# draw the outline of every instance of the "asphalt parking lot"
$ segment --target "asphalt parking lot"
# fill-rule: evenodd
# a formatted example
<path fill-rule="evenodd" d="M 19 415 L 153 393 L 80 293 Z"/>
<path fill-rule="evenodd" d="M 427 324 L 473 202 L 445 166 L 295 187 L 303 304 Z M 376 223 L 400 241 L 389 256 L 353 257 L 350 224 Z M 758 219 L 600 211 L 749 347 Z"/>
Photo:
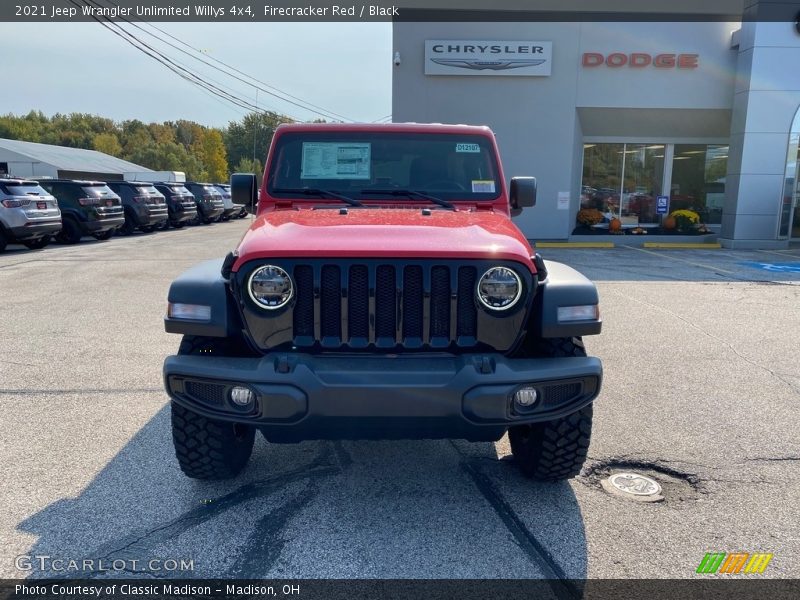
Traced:
<path fill-rule="evenodd" d="M 184 478 L 174 459 L 169 427 L 169 410 L 160 375 L 163 358 L 177 349 L 179 338 L 163 332 L 162 320 L 169 281 L 195 262 L 223 255 L 235 245 L 247 224 L 246 220 L 32 251 L 13 246 L 0 257 L 0 504 L 0 577 L 55 575 L 33 561 L 33 571 L 18 571 L 18 556 L 156 563 L 162 570 L 149 575 L 262 578 L 347 577 L 394 578 L 691 577 L 706 552 L 767 552 L 775 555 L 762 577 L 796 577 L 800 569 L 800 543 L 798 406 L 800 402 L 800 272 L 800 251 L 654 251 L 621 247 L 611 250 L 542 249 L 544 257 L 573 265 L 599 283 L 604 321 L 604 334 L 586 340 L 589 352 L 605 361 L 604 390 L 596 403 L 591 458 L 582 476 L 565 484 L 537 484 L 523 478 L 514 467 L 506 438 L 496 444 L 438 441 L 309 443 L 269 446 L 259 436 L 250 465 L 238 480 L 206 484 Z M 598 482 L 611 471 L 630 468 L 655 477 L 664 487 L 664 502 L 641 504 L 607 494 Z M 171 572 L 167 560 L 193 560 L 193 571 Z"/>

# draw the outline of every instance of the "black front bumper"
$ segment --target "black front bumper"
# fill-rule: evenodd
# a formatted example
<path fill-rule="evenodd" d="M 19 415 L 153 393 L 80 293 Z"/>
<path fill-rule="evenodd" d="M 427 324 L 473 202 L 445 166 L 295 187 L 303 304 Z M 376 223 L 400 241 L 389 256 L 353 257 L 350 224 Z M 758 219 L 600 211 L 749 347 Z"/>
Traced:
<path fill-rule="evenodd" d="M 602 367 L 598 358 L 509 359 L 500 354 L 389 356 L 317 356 L 306 354 L 273 353 L 261 358 L 241 358 L 194 356 L 169 356 L 164 363 L 165 386 L 174 401 L 206 417 L 251 424 L 260 428 L 270 441 L 289 442 L 311 439 L 407 439 L 460 438 L 477 441 L 499 439 L 509 426 L 552 420 L 579 410 L 595 399 L 601 387 Z M 256 394 L 255 404 L 244 409 L 236 407 L 230 399 L 230 389 L 235 385 L 247 386 Z M 529 410 L 514 405 L 513 394 L 524 385 L 534 385 L 540 397 Z"/>

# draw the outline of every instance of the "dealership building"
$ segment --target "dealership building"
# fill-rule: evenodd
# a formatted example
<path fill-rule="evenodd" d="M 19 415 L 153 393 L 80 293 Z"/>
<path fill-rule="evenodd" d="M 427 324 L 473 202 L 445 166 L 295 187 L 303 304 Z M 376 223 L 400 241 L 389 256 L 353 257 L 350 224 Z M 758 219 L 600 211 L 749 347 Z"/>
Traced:
<path fill-rule="evenodd" d="M 674 210 L 689 209 L 723 246 L 738 248 L 781 248 L 800 238 L 800 218 L 795 179 L 800 133 L 800 34 L 793 21 L 620 22 L 394 22 L 393 27 L 393 121 L 485 124 L 495 130 L 507 179 L 517 175 L 536 175 L 539 187 L 538 205 L 515 218 L 526 236 L 535 240 L 586 240 L 588 235 L 609 234 L 609 229 L 655 235 L 672 233 L 676 220 L 668 217 Z M 690 228 L 679 221 L 682 231 L 697 236 L 699 224 Z"/>

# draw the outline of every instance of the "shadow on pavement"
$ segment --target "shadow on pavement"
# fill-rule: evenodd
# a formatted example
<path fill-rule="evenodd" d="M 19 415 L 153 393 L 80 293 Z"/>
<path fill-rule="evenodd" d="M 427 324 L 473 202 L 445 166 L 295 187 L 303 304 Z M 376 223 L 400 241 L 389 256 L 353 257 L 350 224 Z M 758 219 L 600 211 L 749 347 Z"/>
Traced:
<path fill-rule="evenodd" d="M 96 476 L 77 498 L 62 498 L 21 523 L 18 528 L 39 538 L 27 554 L 49 560 L 33 559 L 31 577 L 95 577 L 122 576 L 228 578 L 585 578 L 587 554 L 582 516 L 572 489 L 568 483 L 536 484 L 520 476 L 512 461 L 498 458 L 495 444 L 439 441 L 361 442 L 309 442 L 293 445 L 269 445 L 259 437 L 250 465 L 238 479 L 225 482 L 191 481 L 180 472 L 172 453 L 168 406 L 159 411 Z"/>

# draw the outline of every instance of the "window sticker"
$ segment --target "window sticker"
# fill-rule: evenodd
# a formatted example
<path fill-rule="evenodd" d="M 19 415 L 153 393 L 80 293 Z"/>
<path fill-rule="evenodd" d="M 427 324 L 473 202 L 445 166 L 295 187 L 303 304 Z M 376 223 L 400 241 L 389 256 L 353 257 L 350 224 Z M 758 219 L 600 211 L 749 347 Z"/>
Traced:
<path fill-rule="evenodd" d="M 370 179 L 371 143 L 325 142 L 303 142 L 302 149 L 301 179 Z"/>
<path fill-rule="evenodd" d="M 480 148 L 479 144 L 473 143 L 457 143 L 455 149 L 456 153 L 480 153 Z"/>
<path fill-rule="evenodd" d="M 495 193 L 495 180 L 472 180 L 472 193 Z"/>

